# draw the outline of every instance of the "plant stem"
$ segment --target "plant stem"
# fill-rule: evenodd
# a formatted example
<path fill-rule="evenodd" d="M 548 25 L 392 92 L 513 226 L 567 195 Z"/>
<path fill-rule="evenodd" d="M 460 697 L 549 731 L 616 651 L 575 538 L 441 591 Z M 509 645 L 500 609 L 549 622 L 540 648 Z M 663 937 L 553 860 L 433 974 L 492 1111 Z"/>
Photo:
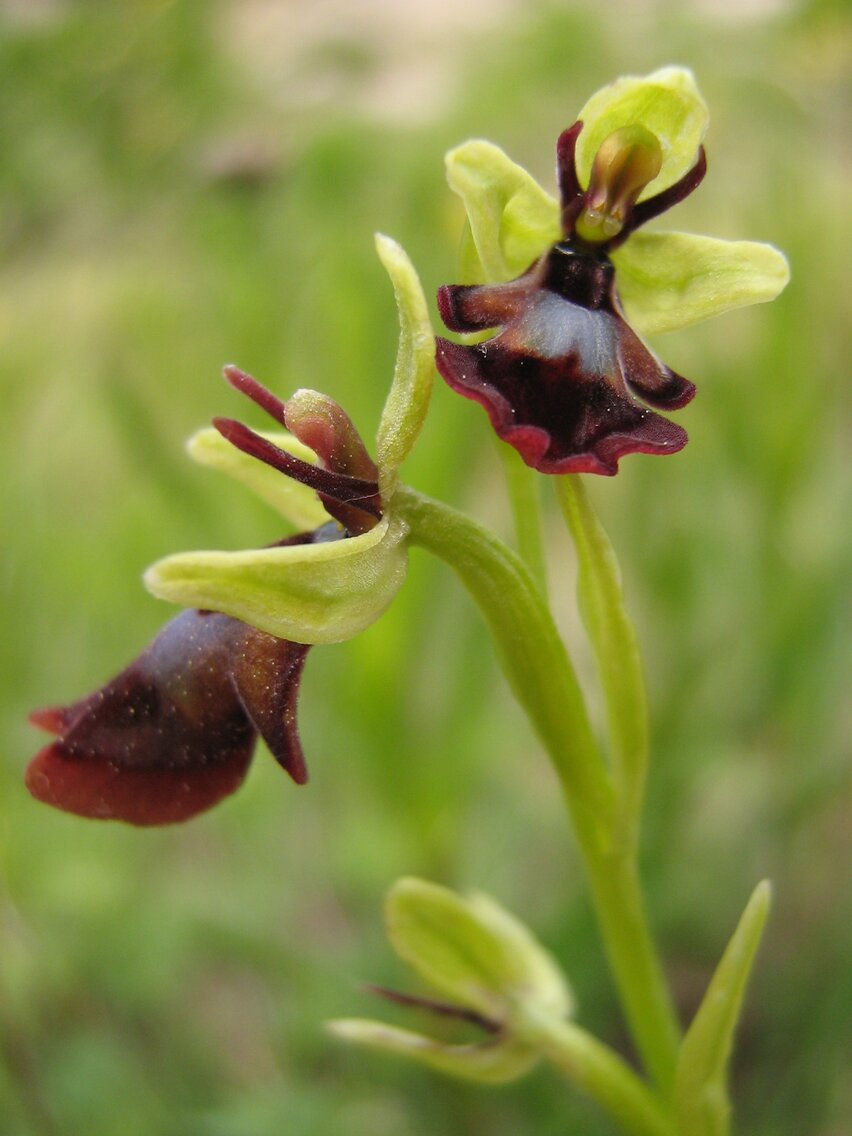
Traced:
<path fill-rule="evenodd" d="M 518 1034 L 617 1120 L 623 1129 L 634 1136 L 675 1136 L 673 1122 L 662 1103 L 645 1083 L 621 1057 L 586 1031 L 571 1022 L 541 1017 L 528 1017 L 518 1029 Z"/>
<path fill-rule="evenodd" d="M 617 832 L 634 852 L 637 846 L 649 747 L 648 711 L 641 655 L 637 637 L 624 603 L 618 562 L 608 538 L 593 509 L 579 474 L 554 478 L 557 497 L 574 542 L 578 563 L 577 593 L 580 612 L 595 656 L 599 681 L 606 709 L 608 747 L 614 780 L 622 813 L 617 822 Z"/>
<path fill-rule="evenodd" d="M 622 1007 L 643 1066 L 661 1091 L 668 1097 L 673 1088 L 680 1036 L 680 1029 L 665 978 L 648 925 L 636 860 L 630 852 L 620 851 L 610 856 L 584 856 L 596 912 L 609 962 L 621 997 Z"/>
<path fill-rule="evenodd" d="M 454 568 L 482 612 L 497 647 L 498 656 L 511 687 L 552 758 L 563 787 L 581 818 L 585 838 L 605 851 L 609 844 L 609 822 L 615 806 L 612 782 L 599 753 L 576 677 L 550 612 L 525 563 L 496 536 L 459 511 L 401 486 L 394 497 L 394 510 L 408 524 L 412 541 L 432 552 Z"/>
<path fill-rule="evenodd" d="M 647 925 L 634 856 L 617 831 L 619 810 L 612 779 L 598 749 L 576 677 L 550 612 L 525 563 L 490 532 L 456 510 L 400 486 L 393 506 L 409 525 L 412 541 L 439 556 L 455 570 L 481 610 L 492 634 L 504 671 L 513 691 L 542 740 L 558 774 L 580 846 L 607 955 L 617 983 L 628 1024 L 645 1067 L 661 1089 L 668 1093 L 673 1081 L 679 1034 L 675 1015 Z"/>
<path fill-rule="evenodd" d="M 513 448 L 498 442 L 497 449 L 503 465 L 512 513 L 516 547 L 521 558 L 525 561 L 541 591 L 543 597 L 547 598 L 547 573 L 541 527 L 541 499 L 539 491 L 539 480 L 525 464 Z"/>

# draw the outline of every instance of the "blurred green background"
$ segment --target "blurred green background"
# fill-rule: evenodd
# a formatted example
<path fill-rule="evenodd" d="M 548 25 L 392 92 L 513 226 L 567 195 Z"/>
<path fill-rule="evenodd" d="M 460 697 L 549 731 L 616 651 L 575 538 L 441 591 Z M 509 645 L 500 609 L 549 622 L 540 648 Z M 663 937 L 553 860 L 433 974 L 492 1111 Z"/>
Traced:
<path fill-rule="evenodd" d="M 554 139 L 593 90 L 618 75 L 676 62 L 693 67 L 712 111 L 707 182 L 668 223 L 721 236 L 771 240 L 789 253 L 794 281 L 780 300 L 656 342 L 668 363 L 698 382 L 699 396 L 680 416 L 693 441 L 674 459 L 627 457 L 620 477 L 590 486 L 619 554 L 646 653 L 653 708 L 654 755 L 644 853 L 649 905 L 684 1016 L 691 1012 L 755 881 L 771 876 L 778 896 L 741 1032 L 734 1076 L 739 1132 L 841 1136 L 841 1045 L 850 997 L 843 928 L 840 602 L 848 513 L 843 507 L 841 380 L 847 378 L 848 167 L 842 165 L 842 80 L 852 39 L 842 3 L 637 3 L 406 2 L 80 3 L 10 0 L 0 5 L 0 365 L 3 381 L 3 756 L 0 777 L 0 1127 L 5 1136 L 167 1136 L 568 1134 L 608 1135 L 613 1126 L 545 1069 L 499 1092 L 453 1084 L 378 1056 L 341 1050 L 320 1028 L 327 1016 L 396 1014 L 362 992 L 364 981 L 412 987 L 381 935 L 380 897 L 401 873 L 489 891 L 526 920 L 565 963 L 579 994 L 581 1022 L 628 1051 L 551 771 L 495 669 L 479 619 L 449 573 L 415 554 L 407 587 L 384 620 L 352 643 L 311 653 L 301 696 L 301 728 L 313 780 L 297 790 L 262 752 L 238 795 L 188 826 L 144 832 L 70 818 L 29 801 L 20 774 L 42 739 L 25 723 L 28 709 L 79 697 L 122 667 L 173 612 L 143 592 L 139 573 L 158 556 L 185 548 L 255 546 L 281 536 L 275 517 L 238 487 L 184 459 L 183 438 L 216 413 L 262 420 L 218 378 L 223 362 L 234 361 L 282 393 L 307 384 L 337 396 L 370 438 L 392 373 L 397 324 L 391 289 L 373 253 L 371 232 L 384 230 L 407 246 L 429 292 L 453 278 L 461 214 L 443 183 L 442 153 L 471 134 L 492 138 L 551 186 Z M 501 471 L 483 413 L 440 385 L 407 480 L 507 530 Z M 550 512 L 551 562 L 566 629 L 584 681 L 591 671 L 571 602 L 571 554 L 556 513 Z"/>

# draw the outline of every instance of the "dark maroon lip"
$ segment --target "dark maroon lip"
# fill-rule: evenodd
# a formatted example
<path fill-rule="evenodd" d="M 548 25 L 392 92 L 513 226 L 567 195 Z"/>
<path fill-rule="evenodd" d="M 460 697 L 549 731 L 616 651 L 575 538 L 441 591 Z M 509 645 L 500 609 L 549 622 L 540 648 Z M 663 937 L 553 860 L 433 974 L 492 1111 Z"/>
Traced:
<path fill-rule="evenodd" d="M 24 780 L 34 798 L 70 813 L 90 818 L 120 820 L 140 827 L 181 822 L 208 809 L 240 787 L 251 761 L 258 737 L 263 738 L 274 757 L 298 785 L 307 782 L 307 770 L 296 725 L 297 692 L 309 646 L 278 639 L 223 614 L 188 610 L 176 617 L 132 663 L 102 687 L 72 705 L 33 712 L 31 722 L 57 737 L 31 761 Z"/>

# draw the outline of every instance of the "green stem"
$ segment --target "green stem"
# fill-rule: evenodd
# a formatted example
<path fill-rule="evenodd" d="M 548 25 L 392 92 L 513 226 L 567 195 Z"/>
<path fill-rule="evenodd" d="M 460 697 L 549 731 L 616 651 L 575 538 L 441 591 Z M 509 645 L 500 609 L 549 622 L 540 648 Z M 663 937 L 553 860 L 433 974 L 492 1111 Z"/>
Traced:
<path fill-rule="evenodd" d="M 642 1080 L 621 1057 L 586 1031 L 571 1022 L 542 1017 L 535 1019 L 528 1017 L 518 1028 L 518 1035 L 535 1048 L 574 1084 L 600 1104 L 632 1136 L 675 1136 L 673 1121 L 661 1102 Z"/>
<path fill-rule="evenodd" d="M 593 649 L 606 709 L 608 739 L 614 777 L 622 814 L 617 824 L 618 831 L 632 849 L 637 845 L 648 759 L 648 723 L 647 702 L 641 655 L 635 630 L 624 605 L 619 568 L 612 546 L 590 503 L 581 476 L 570 475 L 555 478 L 557 497 L 575 546 L 578 562 L 578 598 L 581 615 Z"/>
<path fill-rule="evenodd" d="M 539 480 L 525 464 L 513 448 L 498 442 L 497 449 L 504 468 L 513 520 L 516 547 L 519 554 L 526 563 L 545 598 L 547 594 L 547 574 L 541 524 L 541 498 L 539 490 Z"/>
<path fill-rule="evenodd" d="M 523 707 L 552 758 L 562 784 L 583 829 L 585 839 L 607 851 L 614 798 L 611 780 L 600 756 L 577 680 L 550 612 L 525 563 L 499 539 L 463 513 L 401 486 L 394 497 L 394 510 L 409 524 L 411 540 L 444 560 L 456 571 L 482 612 L 495 641 L 500 661 L 515 696 Z"/>
<path fill-rule="evenodd" d="M 620 994 L 623 1010 L 643 1065 L 660 1090 L 668 1097 L 673 1089 L 680 1037 L 680 1029 L 665 978 L 649 928 L 635 857 L 628 851 L 617 851 L 609 858 L 605 856 L 584 857 L 594 904 L 608 958 Z"/>
<path fill-rule="evenodd" d="M 673 1081 L 679 1030 L 647 924 L 634 859 L 617 830 L 619 810 L 611 777 L 601 758 L 576 677 L 550 612 L 526 565 L 490 532 L 456 510 L 400 486 L 393 503 L 410 527 L 412 541 L 437 555 L 456 571 L 487 621 L 509 683 L 544 744 L 559 777 L 581 849 L 604 942 L 633 1037 L 647 1071 L 667 1093 Z"/>

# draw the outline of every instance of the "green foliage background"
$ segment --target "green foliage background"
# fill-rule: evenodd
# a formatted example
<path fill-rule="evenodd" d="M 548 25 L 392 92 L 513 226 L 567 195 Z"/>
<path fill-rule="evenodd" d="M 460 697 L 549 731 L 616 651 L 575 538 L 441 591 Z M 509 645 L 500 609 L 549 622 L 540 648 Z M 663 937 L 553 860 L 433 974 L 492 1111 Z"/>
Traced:
<path fill-rule="evenodd" d="M 273 3 L 8 3 L 0 7 L 0 372 L 3 384 L 3 757 L 0 784 L 0 1126 L 6 1135 L 253 1136 L 339 1132 L 352 1136 L 613 1132 L 609 1124 L 546 1070 L 497 1093 L 451 1083 L 378 1057 L 340 1049 L 320 1029 L 327 1016 L 377 1013 L 360 984 L 411 985 L 381 936 L 380 896 L 401 873 L 488 890 L 528 922 L 563 961 L 577 988 L 582 1023 L 626 1046 L 552 775 L 496 670 L 477 616 L 447 572 L 415 555 L 408 586 L 383 621 L 350 645 L 314 650 L 303 685 L 301 723 L 313 781 L 297 790 L 261 752 L 241 793 L 209 815 L 181 828 L 144 832 L 80 821 L 33 804 L 20 776 L 39 739 L 24 722 L 31 707 L 75 699 L 121 668 L 172 612 L 143 592 L 138 575 L 155 557 L 187 547 L 251 547 L 281 536 L 274 517 L 239 489 L 183 459 L 183 438 L 215 413 L 257 418 L 217 376 L 233 360 L 282 393 L 307 384 L 336 396 L 370 437 L 391 375 L 397 333 L 392 293 L 371 246 L 376 228 L 404 243 L 430 292 L 453 277 L 461 214 L 443 184 L 442 153 L 469 135 L 491 137 L 550 184 L 553 141 L 591 91 L 614 76 L 676 62 L 693 67 L 713 113 L 706 186 L 671 218 L 675 227 L 775 242 L 790 254 L 794 281 L 778 302 L 658 341 L 667 362 L 699 383 L 699 397 L 680 416 L 693 440 L 675 459 L 626 458 L 620 477 L 591 485 L 618 552 L 647 655 L 653 710 L 654 759 L 644 851 L 650 906 L 685 1016 L 692 1010 L 756 879 L 771 876 L 778 896 L 740 1038 L 734 1085 L 742 1133 L 840 1135 L 844 991 L 843 942 L 840 598 L 848 516 L 841 496 L 841 380 L 849 349 L 841 274 L 849 258 L 840 79 L 852 36 L 842 5 L 672 3 L 503 5 L 460 30 L 438 4 L 431 35 L 408 45 L 415 94 L 398 94 L 401 45 L 359 30 L 357 13 L 296 46 L 276 35 Z M 440 386 L 407 480 L 507 529 L 500 469 L 482 412 Z M 590 669 L 571 600 L 571 556 L 555 510 L 549 512 L 554 589 L 584 679 Z"/>

